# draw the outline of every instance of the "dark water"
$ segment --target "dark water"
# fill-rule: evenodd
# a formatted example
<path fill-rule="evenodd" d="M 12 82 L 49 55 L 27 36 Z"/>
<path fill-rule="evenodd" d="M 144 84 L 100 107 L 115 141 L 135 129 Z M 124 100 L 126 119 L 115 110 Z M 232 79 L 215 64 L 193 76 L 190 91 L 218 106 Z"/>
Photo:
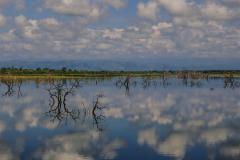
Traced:
<path fill-rule="evenodd" d="M 133 79 L 115 78 L 108 80 L 53 80 L 43 81 L 1 80 L 0 91 L 0 160 L 26 160 L 30 159 L 43 160 L 84 160 L 107 159 L 130 160 L 134 159 L 167 160 L 240 160 L 240 96 L 239 85 L 240 79 L 221 79 L 195 80 L 132 78 Z"/>

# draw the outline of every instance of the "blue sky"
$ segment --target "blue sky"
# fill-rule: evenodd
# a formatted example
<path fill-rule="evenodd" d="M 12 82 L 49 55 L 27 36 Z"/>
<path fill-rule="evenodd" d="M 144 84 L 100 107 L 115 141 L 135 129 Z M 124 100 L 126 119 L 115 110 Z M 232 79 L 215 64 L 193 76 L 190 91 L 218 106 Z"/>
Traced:
<path fill-rule="evenodd" d="M 2 60 L 8 59 L 80 59 L 84 58 L 91 59 L 95 59 L 99 58 L 104 59 L 129 58 L 154 58 L 171 57 L 175 58 L 190 57 L 196 58 L 200 57 L 221 58 L 240 58 L 240 0 L 137 0 L 0 0 L 0 47 Z"/>

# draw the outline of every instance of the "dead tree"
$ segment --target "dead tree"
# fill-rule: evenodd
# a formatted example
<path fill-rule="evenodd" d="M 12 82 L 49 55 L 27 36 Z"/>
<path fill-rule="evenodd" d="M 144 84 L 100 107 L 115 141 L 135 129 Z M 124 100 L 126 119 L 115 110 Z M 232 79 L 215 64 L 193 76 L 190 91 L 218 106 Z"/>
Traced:
<path fill-rule="evenodd" d="M 129 74 L 124 80 L 120 79 L 116 82 L 116 86 L 120 88 L 124 87 L 125 89 L 126 96 L 127 95 L 129 95 L 130 91 L 130 86 L 134 85 L 135 86 L 136 86 L 136 82 L 134 81 L 135 82 L 131 82 L 131 77 Z"/>
<path fill-rule="evenodd" d="M 232 74 L 228 76 L 225 76 L 224 81 L 224 88 L 232 88 L 233 89 L 237 87 L 240 87 L 240 85 L 238 81 L 236 81 L 236 80 Z"/>
<path fill-rule="evenodd" d="M 17 93 L 18 97 L 21 97 L 22 95 L 21 87 L 22 85 L 22 80 L 21 79 L 17 81 Z"/>
<path fill-rule="evenodd" d="M 99 131 L 103 131 L 103 127 L 101 126 L 101 122 L 103 121 L 105 117 L 104 116 L 101 112 L 105 107 L 106 109 L 106 106 L 104 106 L 100 103 L 99 99 L 103 97 L 103 95 L 99 94 L 96 99 L 93 103 L 92 115 L 94 124 Z"/>
<path fill-rule="evenodd" d="M 50 108 L 48 112 L 46 114 L 52 118 L 52 122 L 53 121 L 57 119 L 60 123 L 63 119 L 67 120 L 69 116 L 71 119 L 75 121 L 79 118 L 80 114 L 80 110 L 78 109 L 69 109 L 71 108 L 67 102 L 68 95 L 69 96 L 74 95 L 74 90 L 79 87 L 79 82 L 77 81 L 73 82 L 75 83 L 70 83 L 70 88 L 68 85 L 61 82 L 54 83 L 56 82 L 51 83 L 51 85 L 49 89 L 46 90 L 48 91 L 50 98 L 50 102 L 49 104 Z"/>
<path fill-rule="evenodd" d="M 2 78 L 1 83 L 4 84 L 7 88 L 5 92 L 2 96 L 13 96 L 15 91 L 14 91 L 13 87 L 14 89 L 15 83 L 14 85 L 14 80 L 3 79 Z"/>
<path fill-rule="evenodd" d="M 22 81 L 21 79 L 17 80 L 9 79 L 1 79 L 1 83 L 5 85 L 6 87 L 6 91 L 1 95 L 4 96 L 9 96 L 9 97 L 14 95 L 16 93 L 18 97 L 21 97 L 22 95 L 21 86 L 22 88 Z"/>
<path fill-rule="evenodd" d="M 143 78 L 143 82 L 142 83 L 143 89 L 147 89 L 151 84 L 151 81 L 149 77 L 145 78 Z"/>

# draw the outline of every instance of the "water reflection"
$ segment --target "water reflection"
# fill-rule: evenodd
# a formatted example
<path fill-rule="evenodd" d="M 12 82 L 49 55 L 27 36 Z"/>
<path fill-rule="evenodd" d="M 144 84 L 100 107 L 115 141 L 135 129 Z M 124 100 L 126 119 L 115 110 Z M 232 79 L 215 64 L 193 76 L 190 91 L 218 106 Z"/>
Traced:
<path fill-rule="evenodd" d="M 22 96 L 21 85 L 22 87 L 22 80 L 20 79 L 16 80 L 10 79 L 2 79 L 0 80 L 1 84 L 3 84 L 5 86 L 6 90 L 2 95 L 3 96 L 13 96 L 15 93 L 16 92 L 18 97 Z"/>
<path fill-rule="evenodd" d="M 130 89 L 132 86 L 136 86 L 136 81 L 132 81 L 132 79 L 130 75 L 128 76 L 124 79 L 121 79 L 121 78 L 116 81 L 116 86 L 121 89 L 122 87 L 125 89 L 125 93 L 128 97 L 130 94 Z"/>
<path fill-rule="evenodd" d="M 96 99 L 93 103 L 92 115 L 94 120 L 94 123 L 99 131 L 103 131 L 103 128 L 101 124 L 105 117 L 104 116 L 102 113 L 102 111 L 105 107 L 106 109 L 106 106 L 102 105 L 100 101 L 100 97 L 101 98 L 104 96 L 100 94 L 98 94 Z"/>
<path fill-rule="evenodd" d="M 236 79 L 232 76 L 234 75 L 229 75 L 231 76 L 226 76 L 224 79 L 224 88 L 230 88 L 234 89 L 235 88 L 239 88 L 240 86 L 239 80 L 238 82 Z"/>
<path fill-rule="evenodd" d="M 45 159 L 49 160 L 62 159 L 160 159 L 166 160 L 171 159 L 183 159 L 187 160 L 198 159 L 205 160 L 240 159 L 240 138 L 239 133 L 240 105 L 238 85 L 240 79 L 229 76 L 222 78 L 208 78 L 198 79 L 193 76 L 186 78 L 184 74 L 177 79 L 169 77 L 154 78 L 150 77 L 136 78 L 130 76 L 106 80 L 46 80 L 29 81 L 13 80 L 1 80 L 0 92 L 4 95 L 0 100 L 0 155 L 6 159 Z"/>
<path fill-rule="evenodd" d="M 48 112 L 45 113 L 50 116 L 52 121 L 54 121 L 56 118 L 60 123 L 64 118 L 67 122 L 68 117 L 69 117 L 73 120 L 75 120 L 79 118 L 80 114 L 80 110 L 78 109 L 72 109 L 68 102 L 67 101 L 68 96 L 70 96 L 74 94 L 74 90 L 80 87 L 79 81 L 75 80 L 77 81 L 71 82 L 69 87 L 68 84 L 61 81 L 54 82 L 50 83 L 50 87 L 47 90 L 49 94 L 50 99 L 50 103 L 49 104 L 50 108 Z"/>
<path fill-rule="evenodd" d="M 97 159 L 115 159 L 118 155 L 117 151 L 121 148 L 125 146 L 125 142 L 123 140 L 117 139 L 110 140 L 103 136 L 98 136 L 100 135 L 95 133 L 97 132 L 90 130 L 86 132 L 81 132 L 65 134 L 63 135 L 57 136 L 49 140 L 44 146 L 45 147 L 40 148 L 36 151 L 34 155 L 34 159 L 65 160 L 91 160 L 96 158 Z"/>
<path fill-rule="evenodd" d="M 80 82 L 79 80 L 69 81 L 68 82 L 60 80 L 61 81 L 53 81 L 49 83 L 50 87 L 47 90 L 49 94 L 50 99 L 48 100 L 50 101 L 49 106 L 49 111 L 45 113 L 50 117 L 52 122 L 53 121 L 58 120 L 59 125 L 62 121 L 66 122 L 66 124 L 69 119 L 75 121 L 75 122 L 80 119 L 82 119 L 82 122 L 85 122 L 87 116 L 91 116 L 93 120 L 93 125 L 96 126 L 97 130 L 102 131 L 103 129 L 102 122 L 104 118 L 102 111 L 102 110 L 107 107 L 103 105 L 105 104 L 101 104 L 101 99 L 105 96 L 101 94 L 97 94 L 95 100 L 93 100 L 93 102 L 92 106 L 85 107 L 91 103 L 87 104 L 83 102 L 80 103 L 82 104 L 77 104 L 74 106 L 70 106 L 73 105 L 70 101 L 69 103 L 68 100 L 71 96 L 73 97 L 76 90 L 80 88 Z"/>

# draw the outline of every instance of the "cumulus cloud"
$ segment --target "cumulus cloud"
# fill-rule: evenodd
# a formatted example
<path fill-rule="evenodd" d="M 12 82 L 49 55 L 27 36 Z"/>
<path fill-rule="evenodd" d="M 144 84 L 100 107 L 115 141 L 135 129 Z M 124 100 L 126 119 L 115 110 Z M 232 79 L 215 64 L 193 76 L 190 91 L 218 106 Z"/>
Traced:
<path fill-rule="evenodd" d="M 28 39 L 28 38 L 31 39 L 36 39 L 41 37 L 41 35 L 38 31 L 38 21 L 36 20 L 28 20 L 25 16 L 21 15 L 16 17 L 15 18 L 15 22 L 18 27 L 19 25 L 19 33 L 17 33 L 18 35 Z"/>
<path fill-rule="evenodd" d="M 219 128 L 221 129 L 216 129 L 208 130 L 202 133 L 201 138 L 201 139 L 209 145 L 211 145 L 225 141 L 225 140 L 231 136 L 231 131 L 230 131 L 227 129 L 222 128 L 224 129 Z"/>
<path fill-rule="evenodd" d="M 60 159 L 62 160 L 67 158 L 71 160 L 75 159 L 80 160 L 94 160 L 96 155 L 92 152 L 93 150 L 98 153 L 97 154 L 105 159 L 110 159 L 108 160 L 114 159 L 117 155 L 116 149 L 117 150 L 124 146 L 124 142 L 123 141 L 118 139 L 112 140 L 113 141 L 109 140 L 107 142 L 103 142 L 102 139 L 97 132 L 93 131 L 89 131 L 80 133 L 67 134 L 54 137 L 54 138 L 49 140 L 46 144 L 46 148 L 39 148 L 39 149 L 35 154 L 36 158 L 40 156 L 43 160 L 51 159 L 55 160 Z M 98 142 L 101 141 L 101 143 Z"/>
<path fill-rule="evenodd" d="M 95 0 L 83 0 L 79 1 L 69 0 L 44 0 L 44 7 L 53 11 L 57 13 L 68 15 L 79 16 L 81 16 L 87 19 L 92 20 L 96 20 L 103 16 L 108 8 L 108 7 L 112 7 L 116 9 L 124 8 L 127 4 L 127 0 L 104 0 L 100 2 L 101 1 Z"/>
<path fill-rule="evenodd" d="M 44 0 L 45 6 L 45 7 L 54 11 L 55 12 L 63 14 L 71 15 L 75 15 L 84 16 L 92 18 L 98 18 L 102 13 L 102 12 L 98 5 L 95 3 L 88 0 L 75 1 L 73 0 Z"/>
<path fill-rule="evenodd" d="M 158 0 L 159 6 L 162 6 L 170 12 L 171 14 L 181 16 L 188 15 L 192 14 L 193 11 L 191 7 L 192 7 L 190 3 L 189 3 L 185 0 L 174 0 L 170 1 L 166 0 Z"/>
<path fill-rule="evenodd" d="M 206 92 L 198 90 L 197 92 L 176 93 L 176 91 L 171 94 L 165 94 L 161 90 L 161 96 L 156 96 L 152 90 L 150 99 L 147 95 L 149 94 L 146 90 L 144 96 L 134 94 L 131 98 L 131 103 L 123 99 L 120 99 L 121 102 L 125 102 L 120 109 L 124 116 L 130 120 L 134 120 L 137 124 L 141 124 L 144 126 L 151 126 L 152 122 L 156 122 L 160 125 L 172 126 L 169 128 L 172 128 L 167 136 L 165 134 L 158 130 L 158 125 L 153 125 L 153 128 L 145 129 L 139 131 L 137 141 L 139 145 L 146 145 L 153 149 L 156 152 L 163 155 L 176 157 L 178 159 L 184 159 L 187 147 L 196 144 L 201 143 L 205 144 L 207 148 L 209 148 L 226 143 L 231 139 L 234 139 L 233 134 L 237 134 L 238 131 L 230 127 L 228 128 L 223 128 L 219 127 L 224 125 L 226 121 L 235 123 L 234 122 L 239 115 L 237 95 L 235 95 L 233 99 L 230 100 L 221 94 L 229 94 L 221 91 L 215 92 L 211 94 L 211 91 Z M 227 149 L 222 151 L 227 156 L 238 155 L 238 149 L 234 148 L 227 154 Z M 171 121 L 167 123 L 162 123 L 161 119 L 165 117 L 166 117 Z M 218 97 L 222 97 L 220 101 Z M 223 107 L 228 105 L 228 108 Z M 178 100 L 175 104 L 176 98 Z M 237 92 L 231 93 L 236 94 Z M 234 118 L 229 118 L 233 116 Z"/>
<path fill-rule="evenodd" d="M 138 15 L 147 18 L 151 19 L 155 19 L 159 17 L 159 11 L 161 7 L 165 8 L 170 15 L 174 18 L 182 17 L 183 18 L 187 18 L 188 20 L 194 18 L 200 18 L 206 17 L 212 20 L 228 20 L 234 18 L 236 18 L 236 15 L 239 14 L 239 10 L 237 9 L 232 8 L 225 5 L 224 4 L 213 1 L 208 1 L 202 5 L 198 4 L 194 1 L 189 2 L 185 0 L 176 0 L 172 1 L 164 0 L 156 0 L 154 1 L 148 1 L 147 5 L 141 2 L 140 2 L 138 6 Z"/>
<path fill-rule="evenodd" d="M 138 137 L 138 143 L 141 145 L 147 144 L 150 147 L 154 149 L 157 153 L 175 157 L 175 158 L 180 159 L 184 158 L 185 152 L 186 152 L 186 148 L 191 139 L 185 134 L 179 133 L 174 133 L 169 135 L 165 140 L 161 141 L 154 127 L 151 129 L 147 129 L 139 132 Z"/>
<path fill-rule="evenodd" d="M 159 11 L 161 7 L 164 7 L 170 14 L 180 16 L 184 16 L 191 15 L 193 11 L 192 6 L 189 4 L 184 0 L 175 0 L 171 1 L 165 0 L 156 0 L 154 1 L 149 1 L 145 4 L 142 2 L 141 1 L 138 5 L 138 15 L 143 17 L 151 19 L 155 19 L 159 17 Z"/>
<path fill-rule="evenodd" d="M 70 160 L 92 160 L 92 158 L 85 157 L 75 153 L 62 153 L 51 151 L 50 152 L 45 155 L 44 154 L 43 160 L 50 160 L 48 159 L 57 160 L 67 160 L 65 159 Z"/>
<path fill-rule="evenodd" d="M 153 147 L 157 146 L 158 140 L 159 139 L 157 135 L 156 130 L 155 128 L 153 128 L 149 129 L 143 130 L 138 133 L 138 144 L 142 145 L 146 144 L 152 147 Z"/>
<path fill-rule="evenodd" d="M 26 7 L 25 0 L 10 1 L 2 0 L 0 2 L 1 10 L 4 11 L 4 6 L 11 4 L 17 9 L 14 17 L 8 17 L 1 12 L 0 17 L 0 25 L 3 29 L 0 35 L 2 58 L 6 58 L 11 59 L 12 57 L 27 58 L 57 58 L 61 59 L 66 58 L 72 59 L 98 57 L 123 57 L 146 56 L 153 57 L 157 56 L 161 57 L 176 56 L 205 57 L 240 57 L 238 51 L 240 47 L 239 40 L 239 32 L 238 22 L 240 11 L 238 5 L 238 0 L 223 0 L 219 1 L 213 0 L 200 3 L 194 0 L 175 0 L 171 1 L 167 0 L 154 0 L 131 2 L 131 5 L 135 5 L 136 9 L 134 14 L 126 12 L 124 15 L 122 11 L 113 11 L 124 9 L 129 10 L 128 0 L 84 0 L 80 1 L 68 0 L 44 0 L 41 7 L 41 13 L 46 13 L 44 16 L 34 16 L 40 13 L 38 11 L 30 16 L 21 11 Z M 133 19 L 137 20 L 136 24 Z"/>
<path fill-rule="evenodd" d="M 105 159 L 111 160 L 113 159 L 117 159 L 115 158 L 119 155 L 118 154 L 116 151 L 119 149 L 120 149 L 125 146 L 125 142 L 119 139 L 117 139 L 104 146 L 102 153 L 101 151 L 101 156 Z"/>
<path fill-rule="evenodd" d="M 39 115 L 41 114 L 41 110 L 37 108 L 34 107 L 24 108 L 21 118 L 22 116 L 22 119 L 19 119 L 19 120 L 15 125 L 16 130 L 21 131 L 21 132 L 26 130 L 26 128 L 33 127 L 37 127 L 39 124 L 39 120 L 40 116 Z"/>
<path fill-rule="evenodd" d="M 104 31 L 103 38 L 108 38 L 113 40 L 117 39 L 121 39 L 123 34 L 125 30 L 123 29 L 115 29 L 111 30 L 107 29 Z"/>
<path fill-rule="evenodd" d="M 160 143 L 158 147 L 159 153 L 176 157 L 176 158 L 181 159 L 183 158 L 185 154 L 188 141 L 188 139 L 187 135 L 181 134 L 173 134 L 164 141 L 165 142 Z"/>
<path fill-rule="evenodd" d="M 26 24 L 27 22 L 27 18 L 25 16 L 21 15 L 20 15 L 16 17 L 15 18 L 15 23 L 18 25 L 22 26 Z"/>
<path fill-rule="evenodd" d="M 218 20 L 227 20 L 233 18 L 234 15 L 233 14 L 231 10 L 224 6 L 216 4 L 217 3 L 210 2 L 206 4 L 207 5 L 202 8 L 202 14 L 206 16 L 211 19 Z"/>
<path fill-rule="evenodd" d="M 153 19 L 153 20 L 157 18 L 159 13 L 159 9 L 158 4 L 154 1 L 149 1 L 149 2 L 145 4 L 146 3 L 140 2 L 137 7 L 138 11 L 138 15 L 145 18 L 152 19 Z"/>
<path fill-rule="evenodd" d="M 49 29 L 54 29 L 58 28 L 58 27 L 60 24 L 60 22 L 54 18 L 50 18 L 52 17 L 40 20 L 40 22 L 39 23 Z"/>

